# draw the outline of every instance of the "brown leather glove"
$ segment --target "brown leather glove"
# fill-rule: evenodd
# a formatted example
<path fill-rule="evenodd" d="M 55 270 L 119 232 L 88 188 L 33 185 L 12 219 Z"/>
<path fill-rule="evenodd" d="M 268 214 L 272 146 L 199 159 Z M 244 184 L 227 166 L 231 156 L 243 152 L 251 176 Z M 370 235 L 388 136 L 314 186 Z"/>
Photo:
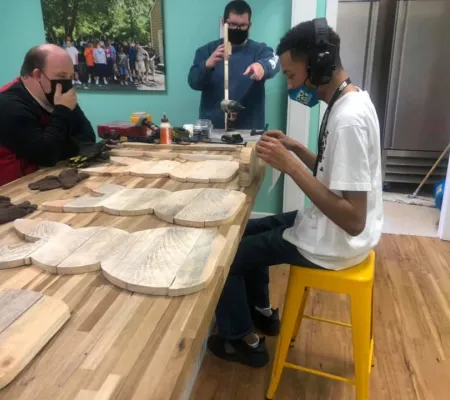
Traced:
<path fill-rule="evenodd" d="M 37 208 L 37 205 L 33 204 L 28 201 L 26 201 L 16 205 L 12 204 L 8 197 L 0 196 L 0 224 L 4 224 L 15 220 L 23 217 L 34 212 Z"/>
<path fill-rule="evenodd" d="M 88 178 L 89 176 L 88 174 L 83 172 L 79 173 L 77 169 L 75 168 L 71 168 L 73 169 L 69 169 L 62 171 L 59 175 L 59 179 L 61 183 L 61 185 L 63 189 L 69 189 L 73 187 L 78 183 L 83 180 Z"/>
<path fill-rule="evenodd" d="M 51 175 L 44 178 L 35 182 L 29 184 L 29 189 L 33 190 L 37 190 L 44 191 L 51 190 L 59 188 L 68 189 L 73 188 L 79 182 L 89 177 L 89 175 L 85 173 L 79 173 L 76 168 L 72 168 L 63 171 L 57 176 L 53 176 Z"/>

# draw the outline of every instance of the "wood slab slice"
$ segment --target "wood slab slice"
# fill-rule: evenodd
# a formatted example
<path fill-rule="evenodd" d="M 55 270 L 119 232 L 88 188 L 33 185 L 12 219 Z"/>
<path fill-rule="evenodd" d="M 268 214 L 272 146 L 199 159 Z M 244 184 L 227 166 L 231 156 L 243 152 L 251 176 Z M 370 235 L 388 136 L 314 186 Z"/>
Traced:
<path fill-rule="evenodd" d="M 112 228 L 101 228 L 98 232 L 93 234 L 90 238 L 79 247 L 60 263 L 57 265 L 56 270 L 58 274 L 75 274 L 92 272 L 100 269 L 102 260 L 106 259 L 113 249 L 125 242 L 129 235 L 127 232 L 120 229 Z"/>
<path fill-rule="evenodd" d="M 165 221 L 170 223 L 174 223 L 174 217 L 181 211 L 201 193 L 204 189 L 195 189 L 185 190 L 173 192 L 154 208 L 154 212 L 157 217 Z"/>
<path fill-rule="evenodd" d="M 171 179 L 181 182 L 187 182 L 190 175 L 195 173 L 193 171 L 199 168 L 199 163 L 195 162 L 188 162 L 183 164 L 169 172 L 169 175 Z"/>
<path fill-rule="evenodd" d="M 60 300 L 36 293 L 25 291 L 15 291 L 17 295 L 14 301 L 14 312 L 20 315 L 0 333 L 0 390 L 8 385 L 28 364 L 60 329 L 63 325 L 70 317 L 70 312 L 68 306 Z M 7 310 L 12 310 L 8 306 Z M 2 311 L 5 309 L 1 307 Z"/>
<path fill-rule="evenodd" d="M 102 211 L 102 207 L 101 203 L 103 198 L 97 197 L 82 196 L 71 201 L 63 206 L 63 211 L 70 213 L 82 213 Z"/>
<path fill-rule="evenodd" d="M 126 166 L 131 166 L 142 163 L 144 161 L 139 159 L 127 157 L 116 157 L 112 156 L 109 160 L 111 164 L 115 165 Z"/>
<path fill-rule="evenodd" d="M 122 176 L 129 175 L 129 168 L 131 167 L 125 166 L 115 166 L 108 164 L 106 164 L 106 166 L 86 168 L 79 170 L 93 176 Z"/>
<path fill-rule="evenodd" d="M 245 203 L 246 195 L 238 191 L 232 191 L 227 189 L 223 189 L 203 188 L 205 189 L 193 189 L 175 192 L 168 196 L 162 203 L 155 207 L 155 215 L 165 221 L 179 225 L 193 227 L 218 226 L 227 223 L 233 219 Z"/>
<path fill-rule="evenodd" d="M 233 156 L 229 155 L 207 154 L 196 154 L 192 153 L 190 154 L 179 154 L 179 158 L 184 160 L 197 162 L 201 161 L 212 160 L 231 161 L 233 160 Z"/>
<path fill-rule="evenodd" d="M 114 150 L 110 150 L 110 154 L 114 156 L 125 157 L 145 157 L 159 159 L 164 159 L 169 160 L 177 158 L 178 154 L 173 152 L 163 151 L 164 150 L 158 151 L 150 151 L 134 149 L 133 150 L 125 149 L 116 149 Z"/>
<path fill-rule="evenodd" d="M 135 188 L 131 189 L 124 189 L 106 198 L 101 202 L 102 208 L 105 212 L 115 215 L 137 215 L 152 214 L 155 206 L 165 199 L 172 192 L 163 189 L 143 188 Z"/>
<path fill-rule="evenodd" d="M 89 182 L 84 185 L 88 188 L 88 189 L 92 195 L 97 196 L 111 195 L 125 188 L 124 186 L 113 184 L 105 184 L 100 186 L 96 185 L 91 182 Z"/>
<path fill-rule="evenodd" d="M 23 243 L 1 246 L 0 249 L 0 269 L 12 268 L 19 267 L 31 264 L 31 260 L 30 255 L 41 246 L 46 242 L 42 240 L 41 241 L 30 243 Z M 1 307 L 0 310 L 1 313 Z"/>
<path fill-rule="evenodd" d="M 49 201 L 42 203 L 39 207 L 39 209 L 45 211 L 61 213 L 64 212 L 64 206 L 72 201 L 71 199 L 64 199 L 60 200 L 57 200 Z"/>
<path fill-rule="evenodd" d="M 237 173 L 239 168 L 239 164 L 234 161 L 207 160 L 205 161 L 196 163 L 196 168 L 190 169 L 187 175 L 187 181 L 190 182 L 203 183 L 218 182 L 219 183 L 231 181 L 235 177 Z"/>
<path fill-rule="evenodd" d="M 225 238 L 221 235 L 214 231 L 208 230 L 203 230 L 200 236 L 182 265 L 179 269 L 175 279 L 169 288 L 168 296 L 178 296 L 191 294 L 201 290 L 207 287 L 219 265 L 219 260 L 225 246 L 226 242 Z"/>
<path fill-rule="evenodd" d="M 38 241 L 42 239 L 47 240 L 61 233 L 62 234 L 71 232 L 74 229 L 65 224 L 59 222 L 51 221 L 47 221 L 39 219 L 18 219 L 14 221 L 14 227 L 18 236 L 23 239 L 30 242 L 34 242 Z"/>
<path fill-rule="evenodd" d="M 75 251 L 92 236 L 98 232 L 102 228 L 98 227 L 86 227 L 88 228 L 73 229 L 70 231 L 59 234 L 53 237 L 41 247 L 31 254 L 32 263 L 41 268 L 53 273 L 59 273 L 57 266 L 61 263 Z"/>
<path fill-rule="evenodd" d="M 108 152 L 113 156 L 126 157 L 139 157 L 143 156 L 144 151 L 140 150 L 136 150 L 118 149 L 112 149 Z"/>
<path fill-rule="evenodd" d="M 217 254 L 223 247 L 220 234 L 216 232 L 189 228 L 161 228 L 133 233 L 127 241 L 113 252 L 102 264 L 102 270 L 106 278 L 116 285 L 135 292 L 156 295 L 178 295 L 195 292 L 204 288 L 214 272 L 217 265 Z M 175 284 L 173 290 L 169 289 Z"/>
<path fill-rule="evenodd" d="M 212 183 L 225 183 L 230 181 L 236 177 L 239 171 L 239 163 L 235 161 L 211 161 L 210 163 L 211 167 L 211 171 L 215 171 L 210 177 L 209 181 Z"/>
<path fill-rule="evenodd" d="M 153 161 L 143 162 L 134 166 L 130 167 L 130 171 L 131 175 L 143 177 L 147 178 L 151 178 L 168 177 L 170 172 L 174 169 L 180 166 L 180 162 L 168 160 L 162 160 L 158 161 Z"/>

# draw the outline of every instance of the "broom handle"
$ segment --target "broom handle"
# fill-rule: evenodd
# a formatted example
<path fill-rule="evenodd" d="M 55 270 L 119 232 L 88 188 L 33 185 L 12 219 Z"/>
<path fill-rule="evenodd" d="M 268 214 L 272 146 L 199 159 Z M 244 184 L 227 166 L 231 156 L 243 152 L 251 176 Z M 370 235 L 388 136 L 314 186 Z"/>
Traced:
<path fill-rule="evenodd" d="M 432 167 L 428 173 L 422 181 L 419 186 L 413 194 L 413 197 L 417 196 L 420 190 L 427 181 L 439 164 L 445 156 L 450 150 L 450 142 Z"/>

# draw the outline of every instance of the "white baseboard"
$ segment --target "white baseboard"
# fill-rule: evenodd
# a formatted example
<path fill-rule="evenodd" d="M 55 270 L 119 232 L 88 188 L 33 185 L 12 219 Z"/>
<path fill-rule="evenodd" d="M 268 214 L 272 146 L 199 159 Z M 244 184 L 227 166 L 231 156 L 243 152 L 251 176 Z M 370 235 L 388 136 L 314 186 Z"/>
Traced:
<path fill-rule="evenodd" d="M 254 212 L 253 211 L 250 215 L 250 219 L 254 219 L 261 218 L 274 215 L 273 213 Z"/>

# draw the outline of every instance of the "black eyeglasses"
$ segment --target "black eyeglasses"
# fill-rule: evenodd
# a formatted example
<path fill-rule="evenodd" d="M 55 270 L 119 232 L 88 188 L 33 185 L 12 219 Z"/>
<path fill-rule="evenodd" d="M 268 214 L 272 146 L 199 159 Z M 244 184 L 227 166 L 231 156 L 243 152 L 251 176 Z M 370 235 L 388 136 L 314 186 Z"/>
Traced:
<path fill-rule="evenodd" d="M 227 22 L 229 27 L 229 29 L 233 29 L 248 30 L 250 26 L 250 24 L 238 24 L 230 22 Z"/>

